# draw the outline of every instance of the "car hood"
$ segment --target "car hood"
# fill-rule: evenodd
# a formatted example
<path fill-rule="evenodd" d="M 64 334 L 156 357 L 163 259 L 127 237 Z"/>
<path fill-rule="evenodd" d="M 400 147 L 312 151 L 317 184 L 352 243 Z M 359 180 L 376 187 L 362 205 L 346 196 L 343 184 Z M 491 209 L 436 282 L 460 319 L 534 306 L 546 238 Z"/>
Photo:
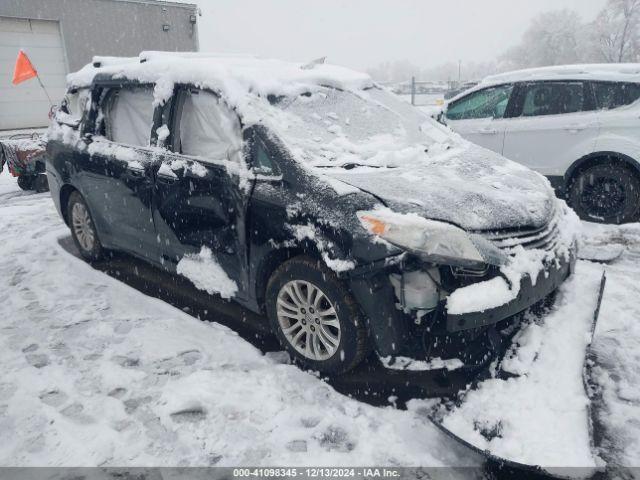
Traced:
<path fill-rule="evenodd" d="M 406 148 L 384 161 L 368 162 L 349 165 L 349 169 L 339 167 L 319 168 L 323 174 L 376 196 L 392 209 L 402 213 L 416 213 L 426 218 L 449 222 L 467 230 L 477 231 L 524 227 L 539 227 L 547 223 L 553 214 L 555 199 L 553 190 L 547 179 L 541 175 L 496 153 L 467 142 L 453 144 L 436 144 L 426 147 L 421 145 Z"/>

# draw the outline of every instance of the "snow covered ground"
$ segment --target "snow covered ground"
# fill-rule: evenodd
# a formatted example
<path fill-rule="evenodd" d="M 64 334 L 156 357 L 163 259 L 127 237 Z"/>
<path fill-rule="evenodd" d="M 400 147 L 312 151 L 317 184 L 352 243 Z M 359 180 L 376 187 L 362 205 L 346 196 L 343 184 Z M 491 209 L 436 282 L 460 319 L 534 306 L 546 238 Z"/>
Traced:
<path fill-rule="evenodd" d="M 200 321 L 158 299 L 148 297 L 84 263 L 61 247 L 57 239 L 69 235 L 47 194 L 22 193 L 11 178 L 2 173 L 0 177 L 0 428 L 0 465 L 130 466 L 342 465 L 444 466 L 480 465 L 481 458 L 453 442 L 430 424 L 425 415 L 434 402 L 414 399 L 407 410 L 374 407 L 343 396 L 321 380 L 284 362 L 282 355 L 264 354 L 224 326 Z M 557 465 L 640 464 L 640 285 L 636 280 L 640 258 L 640 225 L 617 227 L 585 225 L 585 240 L 608 249 L 613 243 L 625 246 L 623 256 L 606 267 L 608 282 L 594 343 L 598 361 L 593 374 L 601 389 L 600 401 L 593 405 L 601 438 L 594 456 L 589 444 L 586 394 L 581 388 L 581 364 L 602 265 L 580 261 L 575 275 L 563 286 L 553 311 L 542 321 L 532 323 L 517 337 L 521 347 L 506 366 L 519 376 L 508 380 L 488 379 L 453 412 L 447 425 L 478 446 L 518 460 Z M 500 436 L 488 440 L 477 432 L 499 426 Z M 473 424 L 481 410 L 486 424 Z"/>
<path fill-rule="evenodd" d="M 202 322 L 159 300 L 150 298 L 98 271 L 66 252 L 56 240 L 68 234 L 47 194 L 24 194 L 13 181 L 4 174 L 0 175 L 0 342 L 0 433 L 0 466 L 100 466 L 375 465 L 407 466 L 479 465 L 480 459 L 461 448 L 430 425 L 422 411 L 405 411 L 369 406 L 343 396 L 312 375 L 277 360 L 282 356 L 266 356 L 224 326 Z"/>

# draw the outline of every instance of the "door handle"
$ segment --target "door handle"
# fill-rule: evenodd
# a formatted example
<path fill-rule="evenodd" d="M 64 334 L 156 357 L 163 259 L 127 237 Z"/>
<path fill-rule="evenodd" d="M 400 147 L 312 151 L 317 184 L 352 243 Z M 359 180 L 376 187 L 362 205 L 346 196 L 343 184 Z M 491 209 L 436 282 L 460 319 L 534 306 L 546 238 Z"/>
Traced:
<path fill-rule="evenodd" d="M 477 130 L 479 131 L 478 132 L 478 133 L 483 134 L 496 134 L 498 133 L 496 129 L 488 127 Z"/>

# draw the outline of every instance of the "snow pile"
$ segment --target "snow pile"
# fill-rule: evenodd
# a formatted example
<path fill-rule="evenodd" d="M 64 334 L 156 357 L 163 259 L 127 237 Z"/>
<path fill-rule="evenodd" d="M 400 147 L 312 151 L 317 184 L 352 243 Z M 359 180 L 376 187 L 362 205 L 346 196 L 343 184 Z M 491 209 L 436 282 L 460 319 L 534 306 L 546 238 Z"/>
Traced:
<path fill-rule="evenodd" d="M 583 243 L 595 248 L 624 250 L 622 256 L 606 266 L 607 283 L 592 347 L 596 362 L 592 367 L 592 377 L 597 395 L 596 402 L 593 406 L 600 455 L 612 466 L 636 466 L 640 464 L 640 368 L 640 302 L 640 285 L 638 281 L 638 263 L 640 259 L 640 225 L 636 223 L 620 226 L 585 224 Z"/>
<path fill-rule="evenodd" d="M 177 273 L 184 276 L 190 280 L 198 289 L 203 290 L 211 294 L 218 294 L 223 298 L 232 298 L 238 292 L 237 284 L 232 280 L 228 276 L 214 257 L 212 251 L 208 248 L 203 246 L 198 254 L 184 256 L 177 265 Z"/>
<path fill-rule="evenodd" d="M 526 464 L 537 464 L 548 467 L 567 466 L 594 467 L 598 463 L 590 448 L 588 401 L 582 382 L 582 370 L 586 347 L 590 340 L 590 331 L 602 269 L 596 265 L 580 262 L 574 275 L 561 286 L 555 308 L 543 319 L 526 327 L 513 341 L 518 345 L 504 363 L 504 369 L 520 376 L 507 379 L 493 378 L 480 383 L 477 390 L 468 392 L 460 405 L 444 413 L 443 425 L 479 448 L 488 450 L 495 455 Z"/>

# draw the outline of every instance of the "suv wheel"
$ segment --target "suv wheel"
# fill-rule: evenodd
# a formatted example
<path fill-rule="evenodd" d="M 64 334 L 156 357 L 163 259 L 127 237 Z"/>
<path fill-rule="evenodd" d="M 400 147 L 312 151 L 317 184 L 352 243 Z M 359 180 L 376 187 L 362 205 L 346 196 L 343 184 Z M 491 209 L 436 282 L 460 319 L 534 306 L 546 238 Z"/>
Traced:
<path fill-rule="evenodd" d="M 580 218 L 589 221 L 601 223 L 626 223 L 638 220 L 640 211 L 640 182 L 636 174 L 623 165 L 608 163 L 602 163 L 587 168 L 578 173 L 569 186 L 568 200 Z"/>
<path fill-rule="evenodd" d="M 73 239 L 80 253 L 86 260 L 93 261 L 99 260 L 103 255 L 103 248 L 100 242 L 92 219 L 87 204 L 81 195 L 76 191 L 70 195 L 67 205 L 67 215 Z"/>
<path fill-rule="evenodd" d="M 321 263 L 308 257 L 296 257 L 283 264 L 274 273 L 267 284 L 266 299 L 267 313 L 273 330 L 282 345 L 302 367 L 330 374 L 339 374 L 354 368 L 368 352 L 368 340 L 364 320 L 355 301 L 349 292 L 332 271 Z"/>

